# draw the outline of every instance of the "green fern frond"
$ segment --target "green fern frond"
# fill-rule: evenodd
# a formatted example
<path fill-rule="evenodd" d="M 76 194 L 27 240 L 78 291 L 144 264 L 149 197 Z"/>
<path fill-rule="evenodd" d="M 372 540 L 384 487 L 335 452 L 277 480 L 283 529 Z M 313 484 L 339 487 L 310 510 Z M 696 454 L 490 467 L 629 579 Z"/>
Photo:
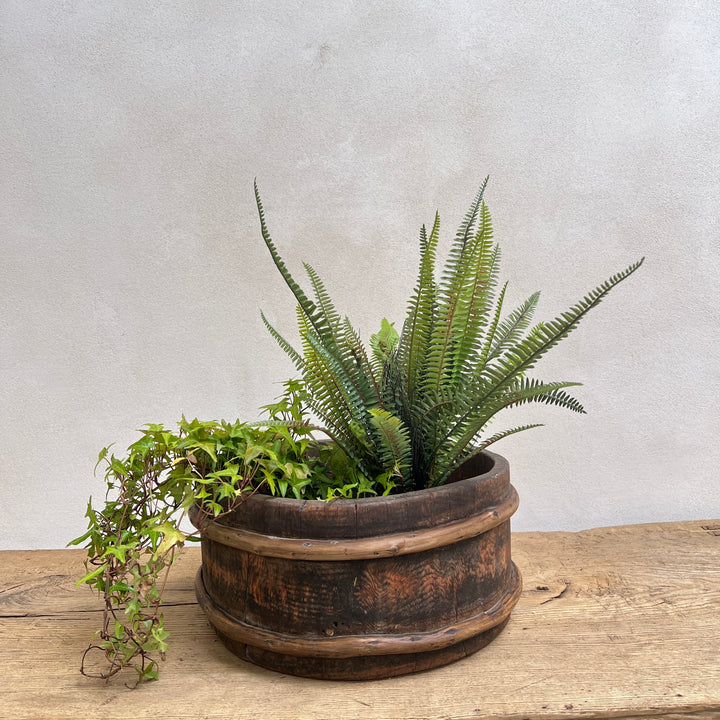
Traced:
<path fill-rule="evenodd" d="M 499 326 L 494 327 L 492 333 L 488 333 L 486 345 L 486 349 L 482 355 L 482 365 L 486 364 L 502 352 L 504 348 L 512 346 L 529 326 L 540 296 L 539 291 L 532 295 L 518 308 L 511 313 Z"/>
<path fill-rule="evenodd" d="M 380 408 L 374 408 L 369 411 L 373 428 L 380 443 L 381 450 L 380 454 L 385 472 L 397 468 L 401 471 L 408 466 L 411 447 L 408 430 L 399 418 Z"/>
<path fill-rule="evenodd" d="M 323 282 L 315 270 L 308 263 L 302 263 L 309 277 L 316 299 L 315 307 L 317 308 L 318 317 L 322 318 L 322 323 L 330 332 L 334 341 L 337 343 L 340 326 L 340 316 L 335 307 L 331 299 Z"/>
<path fill-rule="evenodd" d="M 384 317 L 381 322 L 381 329 L 370 338 L 370 345 L 372 350 L 376 368 L 381 371 L 377 373 L 381 375 L 382 369 L 390 357 L 392 357 L 396 351 L 400 338 L 394 327 L 394 323 L 391 323 Z"/>
<path fill-rule="evenodd" d="M 463 302 L 464 306 L 455 318 L 456 328 L 453 332 L 460 338 L 453 357 L 451 382 L 454 387 L 474 369 L 474 360 L 480 350 L 483 338 L 483 332 L 488 324 L 488 320 L 498 279 L 499 247 L 490 244 L 491 234 L 478 245 L 474 274 L 475 279 Z"/>
<path fill-rule="evenodd" d="M 255 196 L 261 227 L 261 234 L 276 266 L 288 286 L 296 298 L 298 303 L 305 314 L 314 326 L 317 324 L 317 309 L 315 305 L 306 295 L 302 289 L 296 282 L 280 256 L 267 228 L 264 209 L 260 196 L 257 181 L 254 181 L 254 188 Z M 316 326 L 316 331 L 321 332 L 321 329 Z"/>
<path fill-rule="evenodd" d="M 614 275 L 592 291 L 582 300 L 553 320 L 535 326 L 526 339 L 506 348 L 502 356 L 498 358 L 494 364 L 486 365 L 482 372 L 491 380 L 489 393 L 493 393 L 508 383 L 515 377 L 528 371 L 553 347 L 574 330 L 589 311 L 600 303 L 610 290 L 640 267 L 644 259 L 641 259 L 623 271 Z"/>
<path fill-rule="evenodd" d="M 356 369 L 361 389 L 361 394 L 366 405 L 370 407 L 383 404 L 381 386 L 381 372 L 376 371 L 357 332 L 352 326 L 349 320 L 346 316 L 342 324 L 342 344 L 346 349 L 346 354 L 350 362 Z"/>
<path fill-rule="evenodd" d="M 438 475 L 437 480 L 432 483 L 433 486 L 442 484 L 447 481 L 454 471 L 458 469 L 462 464 L 477 456 L 494 443 L 511 435 L 531 429 L 545 426 L 541 423 L 521 425 L 498 433 L 476 444 L 473 444 L 471 449 L 462 454 L 455 460 L 453 464 L 449 465 L 442 475 Z"/>
<path fill-rule="evenodd" d="M 285 340 L 283 336 L 271 325 L 262 311 L 260 311 L 261 319 L 271 335 L 290 358 L 298 370 L 302 372 L 305 367 L 305 362 L 301 355 L 296 351 L 289 342 Z"/>
<path fill-rule="evenodd" d="M 535 379 L 515 378 L 507 387 L 491 396 L 485 397 L 481 403 L 473 404 L 468 402 L 469 408 L 452 426 L 438 444 L 438 460 L 434 471 L 441 476 L 446 476 L 450 467 L 454 467 L 457 460 L 476 439 L 495 415 L 505 408 L 535 401 L 559 405 L 578 412 L 585 412 L 578 401 L 561 392 L 564 388 L 581 385 L 576 382 L 554 382 L 546 383 Z"/>
<path fill-rule="evenodd" d="M 311 342 L 308 338 L 308 334 L 311 330 L 309 323 L 302 310 L 298 308 L 298 324 L 303 344 L 304 355 L 302 373 L 307 390 L 309 404 L 317 416 L 337 433 L 344 435 L 350 441 L 351 435 L 347 428 L 348 419 L 353 417 L 353 413 L 341 387 L 332 373 L 328 372 L 323 358 L 316 353 Z"/>
<path fill-rule="evenodd" d="M 469 242 L 474 233 L 474 229 L 478 213 L 483 203 L 484 193 L 489 180 L 489 175 L 485 179 L 477 192 L 457 232 L 451 249 L 449 253 L 444 282 L 446 288 L 453 285 L 452 278 L 456 272 L 462 271 L 462 258 Z"/>
<path fill-rule="evenodd" d="M 308 263 L 303 263 L 311 282 L 316 299 L 317 315 L 321 320 L 324 329 L 322 334 L 317 333 L 317 337 L 325 351 L 334 358 L 345 379 L 354 386 L 363 403 L 371 405 L 380 402 L 379 389 L 366 354 L 359 338 L 347 319 L 341 320 L 323 282 L 315 270 Z"/>
<path fill-rule="evenodd" d="M 410 300 L 398 347 L 398 358 L 405 371 L 408 400 L 412 405 L 415 399 L 416 388 L 420 385 L 423 379 L 423 364 L 433 329 L 436 298 L 435 272 L 436 252 L 439 238 L 440 222 L 439 214 L 437 212 L 429 238 L 424 225 L 420 230 L 420 260 L 418 276 L 413 295 Z"/>
<path fill-rule="evenodd" d="M 520 378 L 514 387 L 503 395 L 509 401 L 504 407 L 516 406 L 531 402 L 540 402 L 561 407 L 585 415 L 585 409 L 579 401 L 563 391 L 566 387 L 581 386 L 580 382 L 553 382 L 547 383 L 536 379 Z"/>
<path fill-rule="evenodd" d="M 468 319 L 477 322 L 478 318 L 474 315 L 469 317 L 465 311 L 473 306 L 472 300 L 480 277 L 488 272 L 488 251 L 491 246 L 492 230 L 489 220 L 489 213 L 482 211 L 482 199 L 487 182 L 486 178 L 457 233 L 444 267 L 438 287 L 435 320 L 427 352 L 426 373 L 422 390 L 440 399 L 443 384 L 457 379 L 454 358 L 465 331 L 472 333 L 478 329 L 468 326 Z M 487 228 L 482 224 L 476 234 L 474 227 L 479 214 L 488 224 Z"/>
<path fill-rule="evenodd" d="M 351 378 L 346 374 L 342 365 L 317 336 L 312 328 L 308 328 L 304 336 L 306 343 L 306 361 L 312 368 L 313 374 L 317 381 L 322 398 L 336 399 L 342 402 L 335 406 L 342 408 L 347 417 L 363 423 L 365 419 L 366 410 L 361 396 Z"/>
<path fill-rule="evenodd" d="M 399 417 L 408 428 L 414 427 L 413 415 L 410 411 L 412 407 L 408 399 L 406 377 L 402 365 L 397 359 L 397 350 L 388 356 L 382 368 L 381 377 L 382 408 Z"/>
<path fill-rule="evenodd" d="M 492 320 L 489 325 L 486 331 L 485 339 L 478 363 L 477 367 L 482 367 L 485 363 L 490 352 L 491 346 L 493 345 L 502 314 L 503 304 L 508 285 L 506 280 L 496 302 Z"/>

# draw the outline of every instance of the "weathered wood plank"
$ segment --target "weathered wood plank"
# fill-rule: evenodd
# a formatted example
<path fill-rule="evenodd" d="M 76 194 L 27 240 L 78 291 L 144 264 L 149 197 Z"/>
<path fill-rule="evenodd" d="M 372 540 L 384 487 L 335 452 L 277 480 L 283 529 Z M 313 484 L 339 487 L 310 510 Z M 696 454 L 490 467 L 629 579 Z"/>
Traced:
<path fill-rule="evenodd" d="M 228 718 L 318 719 L 461 720 L 616 718 L 679 720 L 720 719 L 720 520 L 598 529 L 579 533 L 522 533 L 513 535 L 513 557 L 523 573 L 526 587 L 505 631 L 489 647 L 455 664 L 427 673 L 374 682 L 320 682 L 271 673 L 236 659 L 215 637 L 195 600 L 192 581 L 200 559 L 197 548 L 187 550 L 169 578 L 165 616 L 173 645 L 159 680 L 132 692 L 119 677 L 108 683 L 84 679 L 78 672 L 79 658 L 99 620 L 100 602 L 85 588 L 74 589 L 74 581 L 83 574 L 81 551 L 0 552 L 0 666 L 2 674 L 0 717 L 10 719 L 76 720 L 84 717 L 222 720 Z"/>

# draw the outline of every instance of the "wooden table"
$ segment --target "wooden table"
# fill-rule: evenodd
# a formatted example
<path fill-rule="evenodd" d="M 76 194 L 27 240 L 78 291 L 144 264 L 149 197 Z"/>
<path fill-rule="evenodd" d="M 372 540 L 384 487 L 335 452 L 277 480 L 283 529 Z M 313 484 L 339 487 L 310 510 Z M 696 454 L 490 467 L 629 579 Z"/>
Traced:
<path fill-rule="evenodd" d="M 161 668 L 161 680 L 131 691 L 118 677 L 109 682 L 85 679 L 79 673 L 79 660 L 99 622 L 100 603 L 88 588 L 73 586 L 82 573 L 82 550 L 0 552 L 0 718 L 23 718 L 83 720 L 87 718 L 176 720 L 256 718 L 260 720 L 330 719 L 457 720 L 588 718 L 720 719 L 720 520 L 601 528 L 577 533 L 514 533 L 512 555 L 524 574 L 525 590 L 506 630 L 486 649 L 451 666 L 416 675 L 375 682 L 326 682 L 283 676 L 248 665 L 230 654 L 214 636 L 193 595 L 193 576 L 200 560 L 198 548 L 187 549 L 171 575 L 166 596 L 166 627 L 172 632 L 171 649 Z"/>

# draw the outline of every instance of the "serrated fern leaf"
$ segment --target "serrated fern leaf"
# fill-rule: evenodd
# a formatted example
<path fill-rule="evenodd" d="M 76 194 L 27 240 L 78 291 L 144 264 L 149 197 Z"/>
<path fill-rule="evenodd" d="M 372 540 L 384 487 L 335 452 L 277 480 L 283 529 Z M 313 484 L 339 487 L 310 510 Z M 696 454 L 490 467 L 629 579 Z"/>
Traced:
<path fill-rule="evenodd" d="M 380 408 L 372 408 L 370 412 L 370 419 L 381 448 L 380 454 L 385 472 L 396 469 L 402 472 L 402 468 L 408 467 L 411 447 L 408 430 L 399 418 Z"/>
<path fill-rule="evenodd" d="M 495 363 L 486 365 L 482 372 L 490 381 L 486 397 L 510 383 L 514 378 L 528 371 L 553 347 L 574 330 L 587 313 L 601 302 L 611 289 L 638 269 L 641 265 L 644 258 L 620 272 L 614 275 L 592 291 L 584 298 L 554 320 L 536 325 L 527 338 L 505 349 L 502 356 L 496 359 Z M 485 398 L 479 398 L 481 403 Z"/>
<path fill-rule="evenodd" d="M 511 435 L 531 429 L 544 426 L 540 423 L 522 425 L 497 433 L 486 439 L 472 445 L 472 449 L 468 450 L 462 454 L 450 465 L 445 469 L 444 473 L 438 476 L 437 480 L 432 483 L 432 485 L 442 485 L 450 476 L 456 470 L 465 462 L 478 455 L 485 450 L 491 445 L 500 440 Z"/>
<path fill-rule="evenodd" d="M 435 471 L 440 475 L 446 476 L 450 467 L 454 467 L 457 460 L 475 440 L 494 416 L 505 408 L 535 401 L 559 405 L 583 414 L 584 410 L 579 402 L 561 391 L 565 388 L 581 385 L 576 382 L 543 382 L 535 379 L 515 378 L 506 388 L 484 398 L 482 403 L 470 406 L 463 416 L 459 418 L 438 445 L 438 460 Z"/>
<path fill-rule="evenodd" d="M 348 402 L 346 395 L 334 376 L 328 369 L 324 358 L 316 353 L 312 343 L 308 338 L 310 327 L 305 315 L 298 308 L 298 325 L 303 343 L 304 361 L 302 372 L 307 391 L 309 403 L 312 409 L 322 421 L 347 438 L 352 441 L 352 435 L 349 431 L 347 425 L 348 421 L 353 418 L 352 401 Z"/>
<path fill-rule="evenodd" d="M 295 297 L 299 305 L 318 335 L 323 336 L 329 333 L 330 329 L 314 303 L 305 293 L 293 277 L 278 252 L 267 227 L 263 205 L 260 196 L 256 180 L 254 186 L 255 197 L 261 226 L 261 234 L 265 243 L 278 270 Z"/>
<path fill-rule="evenodd" d="M 340 326 L 340 316 L 335 307 L 331 299 L 323 282 L 315 270 L 308 263 L 302 263 L 305 269 L 311 282 L 312 287 L 316 298 L 316 307 L 319 315 L 322 319 L 323 324 L 330 332 L 333 341 L 337 343 Z"/>
<path fill-rule="evenodd" d="M 349 417 L 362 424 L 365 422 L 366 409 L 361 396 L 352 378 L 347 375 L 341 363 L 323 344 L 311 327 L 305 333 L 306 346 L 313 352 L 306 352 L 306 356 L 312 357 L 315 368 L 314 376 L 323 386 L 322 397 L 336 399 L 343 402 L 335 407 L 342 407 Z"/>
<path fill-rule="evenodd" d="M 493 328 L 492 334 L 488 333 L 486 349 L 483 353 L 482 360 L 483 365 L 502 353 L 505 347 L 512 346 L 529 326 L 540 296 L 540 292 L 536 292 L 518 308 L 511 313 L 498 327 Z"/>
<path fill-rule="evenodd" d="M 551 405 L 555 405 L 585 415 L 585 409 L 579 401 L 564 392 L 563 388 L 582 385 L 581 383 L 573 382 L 566 382 L 544 383 L 534 379 L 521 378 L 520 385 L 525 387 L 507 395 L 511 400 L 505 407 L 517 406 L 530 402 L 540 402 Z"/>
<path fill-rule="evenodd" d="M 450 279 L 457 271 L 461 271 L 462 267 L 462 258 L 468 245 L 470 239 L 473 235 L 476 221 L 478 214 L 483 202 L 484 193 L 489 180 L 489 175 L 483 182 L 475 196 L 472 203 L 465 216 L 456 234 L 454 242 L 449 254 L 448 262 L 446 266 L 447 273 L 446 278 Z M 452 285 L 451 279 L 447 285 Z"/>
<path fill-rule="evenodd" d="M 297 284 L 280 256 L 268 230 L 265 218 L 264 208 L 260 196 L 257 181 L 255 181 L 254 186 L 255 197 L 261 226 L 261 233 L 267 247 L 276 266 L 289 287 L 295 296 L 306 315 L 310 318 L 315 316 L 316 309 L 313 302 L 307 297 L 301 287 Z"/>
<path fill-rule="evenodd" d="M 394 327 L 394 323 L 391 323 L 384 317 L 381 322 L 381 329 L 370 338 L 370 345 L 376 362 L 378 367 L 382 368 L 387 361 L 396 351 L 399 340 L 399 336 Z"/>
<path fill-rule="evenodd" d="M 398 347 L 398 358 L 403 367 L 406 377 L 407 396 L 410 403 L 414 402 L 416 389 L 423 379 L 424 362 L 434 323 L 434 313 L 436 298 L 435 272 L 436 252 L 439 236 L 440 220 L 437 212 L 429 238 L 423 225 L 420 235 L 420 262 L 417 281 L 413 295 L 410 300 Z"/>
<path fill-rule="evenodd" d="M 346 349 L 346 353 L 350 363 L 355 367 L 359 380 L 361 396 L 368 407 L 378 405 L 382 406 L 381 373 L 376 372 L 363 344 L 357 332 L 346 316 L 342 324 L 342 344 Z"/>
<path fill-rule="evenodd" d="M 483 346 L 478 363 L 478 367 L 482 367 L 485 363 L 495 339 L 503 309 L 504 300 L 508 285 L 506 280 L 498 297 L 495 307 L 493 318 L 487 329 Z"/>
<path fill-rule="evenodd" d="M 400 417 L 404 424 L 409 427 L 413 427 L 413 417 L 410 411 L 411 407 L 407 395 L 406 377 L 400 364 L 397 359 L 397 351 L 389 355 L 385 361 L 382 372 L 382 402 L 381 407 L 394 415 Z"/>
<path fill-rule="evenodd" d="M 261 312 L 261 317 L 264 324 L 270 333 L 271 335 L 290 358 L 298 370 L 302 372 L 305 367 L 305 362 L 301 355 L 296 351 L 289 342 L 285 340 L 283 336 L 271 325 L 262 311 Z"/>
<path fill-rule="evenodd" d="M 473 307 L 473 298 L 477 289 L 482 286 L 483 276 L 488 272 L 489 252 L 492 235 L 489 213 L 483 206 L 482 199 L 487 182 L 487 178 L 476 196 L 455 238 L 443 270 L 438 288 L 434 324 L 428 348 L 423 389 L 438 398 L 442 396 L 443 385 L 452 383 L 458 376 L 455 370 L 455 358 L 465 332 L 476 335 L 477 329 L 473 324 L 478 322 L 483 314 L 468 314 L 468 310 Z M 481 224 L 478 233 L 473 232 L 478 215 L 488 224 Z"/>
<path fill-rule="evenodd" d="M 460 311 L 455 317 L 455 329 L 451 332 L 460 337 L 452 359 L 452 372 L 451 383 L 454 388 L 463 378 L 472 374 L 475 364 L 475 360 L 481 346 L 483 331 L 488 324 L 488 320 L 498 279 L 499 247 L 491 245 L 492 233 L 487 234 L 482 229 L 483 236 L 476 251 L 477 258 L 474 262 L 474 279 L 465 295 Z M 485 213 L 483 215 L 483 229 L 485 227 Z M 489 223 L 489 214 L 486 221 Z"/>

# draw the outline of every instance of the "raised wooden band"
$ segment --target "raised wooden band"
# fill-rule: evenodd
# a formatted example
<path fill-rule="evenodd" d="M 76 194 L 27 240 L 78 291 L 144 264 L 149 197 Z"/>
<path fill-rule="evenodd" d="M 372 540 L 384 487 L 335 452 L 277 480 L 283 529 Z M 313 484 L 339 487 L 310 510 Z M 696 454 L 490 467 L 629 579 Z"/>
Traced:
<path fill-rule="evenodd" d="M 227 614 L 210 599 L 204 584 L 201 567 L 196 576 L 195 587 L 198 600 L 212 625 L 222 634 L 234 641 L 285 655 L 336 658 L 425 652 L 444 648 L 473 637 L 498 625 L 508 618 L 521 593 L 522 585 L 520 574 L 515 564 L 511 563 L 511 575 L 507 588 L 501 597 L 489 608 L 465 619 L 439 629 L 422 632 L 399 634 L 300 637 L 256 627 Z"/>
<path fill-rule="evenodd" d="M 510 485 L 508 494 L 502 502 L 479 514 L 448 524 L 421 530 L 365 538 L 319 539 L 291 538 L 266 535 L 213 522 L 204 527 L 202 533 L 204 538 L 218 543 L 264 556 L 304 560 L 333 561 L 389 557 L 420 552 L 477 536 L 495 527 L 510 518 L 519 505 L 518 493 Z"/>

